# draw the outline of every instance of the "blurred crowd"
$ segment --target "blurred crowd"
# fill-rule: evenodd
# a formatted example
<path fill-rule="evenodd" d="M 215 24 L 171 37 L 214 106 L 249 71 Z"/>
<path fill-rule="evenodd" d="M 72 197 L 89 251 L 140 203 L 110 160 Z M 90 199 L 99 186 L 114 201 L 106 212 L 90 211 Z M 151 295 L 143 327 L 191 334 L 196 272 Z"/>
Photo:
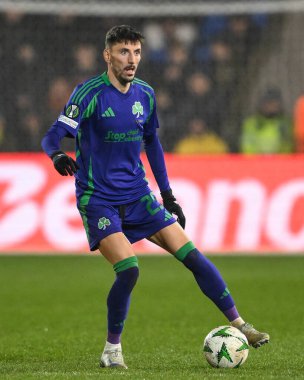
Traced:
<path fill-rule="evenodd" d="M 267 29 L 269 21 L 266 15 L 193 17 L 187 21 L 174 18 L 163 18 L 159 20 L 85 17 L 78 17 L 70 15 L 30 15 L 12 12 L 0 13 L 0 54 L 2 90 L 0 94 L 0 146 L 2 151 L 41 151 L 40 143 L 42 136 L 55 120 L 77 84 L 104 71 L 105 65 L 102 59 L 105 32 L 114 25 L 128 23 L 142 31 L 146 38 L 143 57 L 137 76 L 150 84 L 156 91 L 158 111 L 161 127 L 159 133 L 165 151 L 184 153 L 223 153 L 230 152 L 257 153 L 282 153 L 295 151 L 298 147 L 294 141 L 294 128 L 284 109 L 280 89 L 273 87 L 267 88 L 258 100 L 255 114 L 243 118 L 235 132 L 230 133 L 229 126 L 235 91 L 249 60 Z M 73 149 L 73 145 L 68 143 L 66 149 Z"/>

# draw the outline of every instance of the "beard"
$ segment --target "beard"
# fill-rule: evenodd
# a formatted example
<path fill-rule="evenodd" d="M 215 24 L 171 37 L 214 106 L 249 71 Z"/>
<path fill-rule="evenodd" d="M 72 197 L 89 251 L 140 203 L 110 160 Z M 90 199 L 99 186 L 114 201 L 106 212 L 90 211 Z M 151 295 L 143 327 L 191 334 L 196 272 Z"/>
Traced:
<path fill-rule="evenodd" d="M 132 66 L 129 67 L 133 69 L 133 74 L 131 75 L 127 75 L 125 71 L 125 70 L 129 68 L 128 66 L 124 68 L 122 69 L 124 70 L 114 69 L 116 68 L 112 66 L 112 70 L 114 74 L 114 75 L 121 85 L 125 85 L 132 82 L 134 80 L 136 69 L 136 67 L 132 65 Z"/>
<path fill-rule="evenodd" d="M 135 74 L 131 77 L 127 77 L 119 76 L 117 78 L 120 83 L 120 84 L 125 85 L 128 83 L 131 83 L 133 81 Z"/>

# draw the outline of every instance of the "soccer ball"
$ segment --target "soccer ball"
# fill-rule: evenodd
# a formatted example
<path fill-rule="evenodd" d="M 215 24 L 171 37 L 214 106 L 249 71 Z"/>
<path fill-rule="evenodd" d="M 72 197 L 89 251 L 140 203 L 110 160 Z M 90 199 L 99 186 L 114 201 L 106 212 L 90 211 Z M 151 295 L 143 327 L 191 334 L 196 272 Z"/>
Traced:
<path fill-rule="evenodd" d="M 248 342 L 246 336 L 236 328 L 231 326 L 220 326 L 209 332 L 204 341 L 203 348 L 203 352 L 206 359 L 211 366 L 219 368 L 237 368 L 244 364 L 248 356 L 249 350 Z"/>

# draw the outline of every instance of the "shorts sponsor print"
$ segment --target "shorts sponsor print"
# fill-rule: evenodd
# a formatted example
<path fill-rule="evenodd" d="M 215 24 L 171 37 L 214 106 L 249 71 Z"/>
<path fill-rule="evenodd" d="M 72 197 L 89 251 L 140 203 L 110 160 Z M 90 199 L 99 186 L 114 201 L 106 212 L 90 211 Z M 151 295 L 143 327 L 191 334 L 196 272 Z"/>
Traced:
<path fill-rule="evenodd" d="M 98 250 L 99 242 L 106 237 L 114 233 L 119 232 L 124 233 L 130 242 L 133 243 L 148 237 L 165 227 L 173 224 L 176 220 L 157 200 L 152 191 L 132 203 L 120 206 L 104 204 L 97 201 L 93 194 L 87 205 L 83 206 L 78 202 L 77 204 L 87 235 L 91 251 Z"/>

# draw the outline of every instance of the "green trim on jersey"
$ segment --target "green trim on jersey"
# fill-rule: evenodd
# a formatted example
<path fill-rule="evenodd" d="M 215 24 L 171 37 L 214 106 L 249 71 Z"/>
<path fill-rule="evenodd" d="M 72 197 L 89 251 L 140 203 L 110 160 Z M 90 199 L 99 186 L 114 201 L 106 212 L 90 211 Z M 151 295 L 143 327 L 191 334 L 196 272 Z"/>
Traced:
<path fill-rule="evenodd" d="M 90 80 L 85 84 L 76 92 L 71 100 L 71 103 L 74 103 L 78 105 L 81 104 L 82 101 L 87 94 L 93 89 L 104 83 L 100 75 L 96 77 L 95 77 Z"/>
<path fill-rule="evenodd" d="M 93 85 L 87 89 L 87 91 L 83 94 L 79 100 L 79 104 L 81 104 L 81 103 L 85 97 L 89 94 L 89 92 L 98 87 L 104 83 L 101 79 L 98 83 L 97 81 L 93 87 Z"/>
<path fill-rule="evenodd" d="M 143 179 L 147 182 L 148 185 L 149 183 L 149 181 L 147 177 L 146 176 L 146 170 L 143 164 L 142 163 L 138 163 L 138 165 L 142 170 L 144 172 L 145 176 Z"/>
<path fill-rule="evenodd" d="M 133 79 L 133 83 L 136 83 L 147 87 L 153 91 L 154 91 L 152 87 L 147 83 L 136 77 Z"/>
<path fill-rule="evenodd" d="M 195 249 L 195 246 L 192 241 L 189 241 L 177 251 L 174 255 L 179 261 L 183 261 L 190 252 L 194 249 Z"/>
<path fill-rule="evenodd" d="M 146 123 L 148 123 L 150 119 L 153 112 L 154 103 L 154 99 L 152 95 L 147 91 L 142 89 L 142 91 L 146 93 L 149 97 L 149 99 L 150 111 L 146 121 Z"/>
<path fill-rule="evenodd" d="M 80 214 L 82 218 L 84 228 L 85 228 L 86 235 L 88 240 L 89 240 L 89 228 L 88 221 L 85 211 L 80 211 Z"/>
<path fill-rule="evenodd" d="M 89 202 L 91 196 L 94 191 L 93 177 L 92 170 L 92 158 L 90 157 L 89 167 L 88 174 L 88 183 L 87 188 L 84 192 L 80 199 L 80 206 L 83 207 L 87 206 Z"/>
<path fill-rule="evenodd" d="M 108 76 L 107 72 L 105 71 L 101 76 L 102 79 L 107 86 L 110 86 L 111 84 L 111 83 Z"/>
<path fill-rule="evenodd" d="M 82 131 L 80 127 L 77 133 L 77 137 L 76 137 L 78 141 L 78 149 L 76 149 L 76 159 L 81 155 L 80 151 L 81 143 L 81 139 Z"/>
<path fill-rule="evenodd" d="M 113 266 L 114 271 L 117 273 L 121 272 L 132 267 L 138 267 L 138 260 L 136 256 L 132 256 L 118 262 L 115 264 Z"/>
<path fill-rule="evenodd" d="M 82 119 L 89 118 L 94 112 L 96 108 L 97 104 L 97 99 L 98 95 L 103 91 L 101 89 L 92 99 L 89 104 L 85 110 L 82 115 Z"/>
<path fill-rule="evenodd" d="M 86 207 L 88 204 L 92 194 L 94 191 L 93 179 L 92 172 L 92 159 L 90 158 L 89 168 L 88 173 L 88 186 L 83 195 L 81 196 L 80 201 L 80 211 L 86 233 L 88 239 L 89 241 L 89 226 L 87 220 L 86 211 Z"/>
<path fill-rule="evenodd" d="M 80 95 L 90 86 L 97 81 L 100 77 L 101 76 L 96 76 L 94 77 L 87 81 L 88 82 L 82 85 L 75 93 L 72 99 L 71 100 L 72 103 L 77 103 L 77 100 Z"/>

